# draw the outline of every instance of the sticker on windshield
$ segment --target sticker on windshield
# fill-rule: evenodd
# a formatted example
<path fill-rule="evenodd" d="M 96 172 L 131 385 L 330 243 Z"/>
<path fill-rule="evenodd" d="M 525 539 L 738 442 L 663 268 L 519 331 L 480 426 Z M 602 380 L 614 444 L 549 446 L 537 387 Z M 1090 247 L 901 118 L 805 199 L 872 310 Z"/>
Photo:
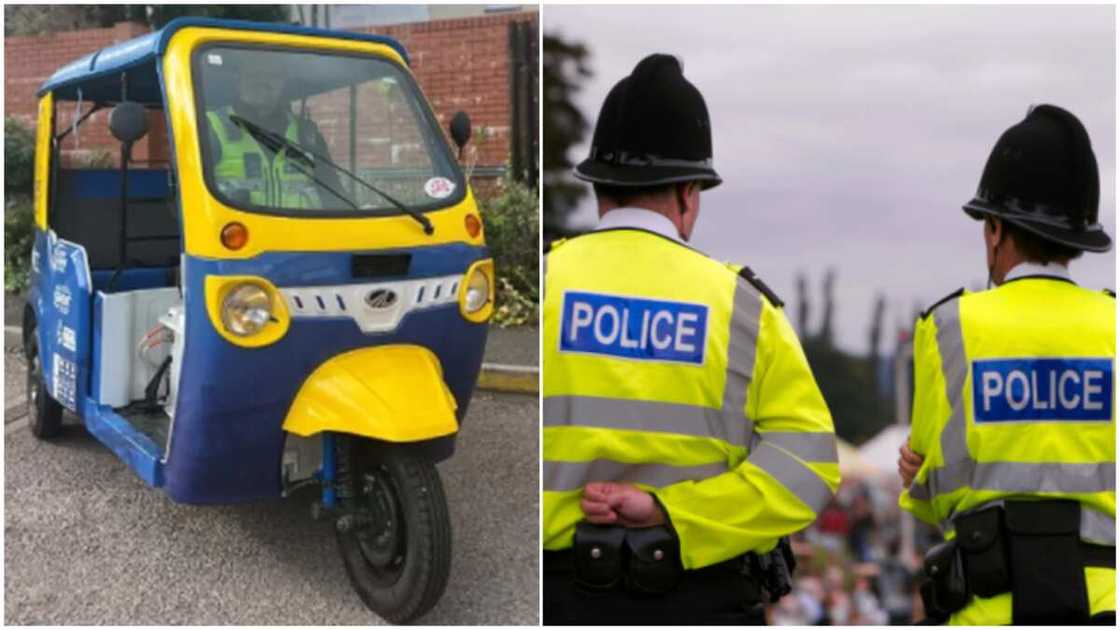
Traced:
<path fill-rule="evenodd" d="M 442 177 L 434 177 L 426 181 L 424 187 L 425 193 L 430 197 L 436 199 L 442 199 L 451 195 L 455 188 L 455 184 L 446 178 Z"/>
<path fill-rule="evenodd" d="M 221 54 L 211 53 L 207 55 L 207 60 L 210 65 L 220 66 L 223 65 L 223 60 Z"/>

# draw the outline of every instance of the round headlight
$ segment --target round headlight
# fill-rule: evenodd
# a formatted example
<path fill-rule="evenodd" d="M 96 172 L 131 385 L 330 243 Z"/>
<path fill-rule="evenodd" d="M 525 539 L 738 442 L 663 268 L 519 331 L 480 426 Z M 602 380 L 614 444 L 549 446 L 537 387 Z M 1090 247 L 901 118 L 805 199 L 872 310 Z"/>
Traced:
<path fill-rule="evenodd" d="M 248 283 L 243 283 L 235 287 L 227 293 L 222 306 L 222 321 L 228 331 L 238 336 L 248 336 L 259 332 L 272 318 L 272 300 L 268 291 L 259 285 Z"/>
<path fill-rule="evenodd" d="M 470 279 L 467 286 L 463 305 L 464 309 L 467 313 L 474 313 L 482 309 L 487 303 L 489 299 L 490 288 L 488 278 L 484 272 L 480 269 L 476 269 Z"/>

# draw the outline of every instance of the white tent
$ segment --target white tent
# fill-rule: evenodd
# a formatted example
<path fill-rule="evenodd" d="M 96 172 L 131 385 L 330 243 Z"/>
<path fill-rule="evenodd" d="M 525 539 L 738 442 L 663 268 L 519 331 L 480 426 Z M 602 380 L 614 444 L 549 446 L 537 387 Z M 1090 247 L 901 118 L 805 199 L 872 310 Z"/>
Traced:
<path fill-rule="evenodd" d="M 888 426 L 861 446 L 858 450 L 860 457 L 875 467 L 879 474 L 897 474 L 897 465 L 899 447 L 908 439 L 909 427 L 894 424 Z"/>
<path fill-rule="evenodd" d="M 838 437 L 837 446 L 841 475 L 843 479 L 862 479 L 879 475 L 880 473 L 875 465 L 865 459 L 855 447 Z"/>

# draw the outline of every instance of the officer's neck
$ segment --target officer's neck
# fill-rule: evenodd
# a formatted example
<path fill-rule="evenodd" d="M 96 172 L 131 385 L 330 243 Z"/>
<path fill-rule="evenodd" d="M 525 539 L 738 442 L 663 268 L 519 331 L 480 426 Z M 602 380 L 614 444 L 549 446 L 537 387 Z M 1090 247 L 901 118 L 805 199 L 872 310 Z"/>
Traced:
<path fill-rule="evenodd" d="M 992 279 L 994 284 L 999 285 L 1005 282 L 1019 277 L 1040 275 L 1069 278 L 1068 260 L 1045 263 L 1029 260 L 1013 247 L 1008 247 L 1006 252 L 1001 251 L 995 262 L 992 271 Z"/>
<path fill-rule="evenodd" d="M 651 213 L 660 217 L 665 220 L 658 223 L 666 223 L 672 226 L 672 232 L 665 235 L 683 242 L 688 240 L 683 234 L 683 218 L 680 214 L 678 209 L 656 199 L 652 200 L 646 199 L 632 200 L 625 204 L 620 204 L 610 200 L 602 198 L 598 199 L 600 224 L 604 223 L 604 218 L 613 211 L 622 210 L 627 213 L 634 212 L 640 212 Z"/>

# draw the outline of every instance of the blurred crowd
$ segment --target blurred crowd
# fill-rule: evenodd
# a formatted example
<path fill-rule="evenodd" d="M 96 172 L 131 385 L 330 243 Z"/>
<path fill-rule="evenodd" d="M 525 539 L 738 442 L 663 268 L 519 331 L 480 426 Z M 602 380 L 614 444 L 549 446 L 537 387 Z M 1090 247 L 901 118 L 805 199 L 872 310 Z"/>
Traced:
<path fill-rule="evenodd" d="M 900 487 L 894 478 L 846 480 L 834 498 L 811 527 L 795 535 L 791 540 L 798 562 L 792 592 L 768 609 L 769 622 L 773 625 L 905 625 L 924 619 L 918 588 L 917 572 L 923 552 L 939 538 L 937 531 L 916 521 L 910 544 L 903 540 L 902 514 L 896 504 Z"/>

